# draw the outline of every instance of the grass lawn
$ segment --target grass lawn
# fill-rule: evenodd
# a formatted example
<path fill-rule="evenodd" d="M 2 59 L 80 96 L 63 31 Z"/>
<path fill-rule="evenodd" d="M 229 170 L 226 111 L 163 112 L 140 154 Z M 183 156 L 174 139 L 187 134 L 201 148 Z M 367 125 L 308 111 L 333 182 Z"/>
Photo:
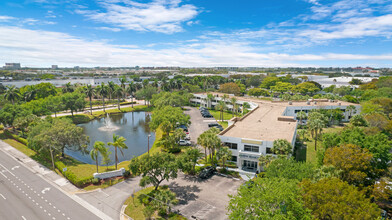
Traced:
<path fill-rule="evenodd" d="M 142 194 L 147 194 L 154 190 L 154 189 L 153 185 L 152 187 L 145 188 L 135 193 L 134 192 L 134 197 L 129 197 L 124 203 L 124 205 L 128 205 L 127 206 L 125 210 L 125 214 L 132 218 L 136 220 L 143 220 L 147 218 L 143 215 L 143 211 L 145 207 L 141 202 L 139 198 Z M 175 214 L 171 214 L 168 219 L 175 220 L 182 220 L 187 219 L 182 216 Z M 155 219 L 163 219 L 155 212 L 152 217 Z M 168 189 L 163 189 L 159 186 L 160 190 L 166 190 Z"/>
<path fill-rule="evenodd" d="M 222 123 L 222 121 L 218 121 L 219 124 L 222 125 L 222 126 L 225 130 L 228 126 L 228 122 L 227 121 L 223 121 Z"/>
<path fill-rule="evenodd" d="M 100 188 L 103 189 L 116 184 L 123 181 L 124 179 L 122 178 L 120 179 L 116 179 L 112 180 L 112 179 L 107 180 L 103 183 L 99 185 L 94 185 L 92 184 L 84 188 L 84 190 L 88 191 L 93 190 Z"/>
<path fill-rule="evenodd" d="M 306 152 L 306 162 L 315 163 L 313 164 L 317 163 L 317 152 L 315 149 L 315 143 L 314 139 L 311 138 L 311 135 L 309 131 L 308 131 L 305 136 L 306 136 L 307 140 L 305 143 L 306 147 L 307 145 Z M 344 127 L 345 126 L 334 126 L 326 128 L 324 128 L 322 133 L 326 133 L 335 132 L 341 131 Z M 321 140 L 318 140 L 317 143 L 317 150 L 319 150 L 323 148 L 322 145 Z"/>
<path fill-rule="evenodd" d="M 219 121 L 220 111 L 214 110 L 209 110 L 209 111 L 217 121 L 218 119 Z M 223 112 L 223 120 L 231 120 L 229 119 L 233 118 L 231 113 L 225 112 Z"/>

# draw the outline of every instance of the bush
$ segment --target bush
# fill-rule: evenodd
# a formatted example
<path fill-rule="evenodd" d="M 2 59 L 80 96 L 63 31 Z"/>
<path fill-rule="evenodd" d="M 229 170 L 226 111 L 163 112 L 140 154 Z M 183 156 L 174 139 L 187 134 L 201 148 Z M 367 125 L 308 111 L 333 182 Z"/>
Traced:
<path fill-rule="evenodd" d="M 130 171 L 128 170 L 126 170 L 123 175 L 125 178 L 129 177 L 130 175 Z"/>
<path fill-rule="evenodd" d="M 0 124 L 0 131 L 4 130 L 4 125 L 2 124 Z"/>
<path fill-rule="evenodd" d="M 13 134 L 7 130 L 4 130 L 4 134 L 10 138 L 14 139 L 19 142 L 25 145 L 29 144 L 28 143 L 27 140 L 14 134 Z"/>
<path fill-rule="evenodd" d="M 100 180 L 97 178 L 93 178 L 91 181 L 92 184 L 97 185 L 99 184 Z"/>
<path fill-rule="evenodd" d="M 56 168 L 61 171 L 63 175 L 72 183 L 76 186 L 78 187 L 82 187 L 93 182 L 94 177 L 90 176 L 92 177 L 79 178 L 72 172 L 68 170 L 67 171 L 63 171 L 63 167 L 64 169 L 66 167 L 64 163 L 60 161 L 56 161 L 55 164 Z"/>

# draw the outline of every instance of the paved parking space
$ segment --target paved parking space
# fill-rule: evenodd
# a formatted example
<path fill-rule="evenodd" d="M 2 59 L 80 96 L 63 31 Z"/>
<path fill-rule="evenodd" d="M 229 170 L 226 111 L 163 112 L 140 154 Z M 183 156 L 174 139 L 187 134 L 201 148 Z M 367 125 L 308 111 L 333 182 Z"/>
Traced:
<path fill-rule="evenodd" d="M 179 210 L 181 214 L 190 219 L 228 219 L 226 208 L 229 202 L 229 194 L 233 195 L 236 194 L 238 187 L 245 182 L 243 181 L 214 175 L 209 179 L 202 181 L 195 177 L 180 174 L 178 178 L 165 184 L 168 184 L 171 190 L 176 193 L 179 200 L 179 204 L 175 208 Z"/>
<path fill-rule="evenodd" d="M 197 142 L 197 138 L 205 131 L 209 129 L 208 124 L 208 123 L 215 122 L 216 122 L 216 120 L 212 118 L 213 119 L 204 119 L 200 113 L 200 111 L 195 107 L 186 107 L 185 115 L 186 114 L 190 115 L 191 126 L 190 124 L 189 128 L 189 131 L 192 144 L 196 144 Z"/>

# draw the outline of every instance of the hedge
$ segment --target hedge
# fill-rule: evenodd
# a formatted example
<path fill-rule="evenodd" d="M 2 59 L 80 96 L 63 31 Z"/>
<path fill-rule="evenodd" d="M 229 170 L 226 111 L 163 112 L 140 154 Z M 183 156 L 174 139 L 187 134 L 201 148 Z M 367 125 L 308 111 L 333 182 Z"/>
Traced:
<path fill-rule="evenodd" d="M 74 173 L 69 170 L 65 171 L 63 171 L 64 167 L 65 169 L 66 167 L 63 162 L 59 161 L 56 161 L 55 164 L 56 168 L 72 183 L 78 187 L 81 188 L 88 184 L 90 184 L 94 178 L 93 176 L 89 177 L 82 178 L 78 178 Z"/>
<path fill-rule="evenodd" d="M 4 130 L 4 134 L 10 138 L 14 139 L 19 142 L 25 145 L 27 145 L 27 140 L 14 134 L 13 134 L 6 129 Z"/>

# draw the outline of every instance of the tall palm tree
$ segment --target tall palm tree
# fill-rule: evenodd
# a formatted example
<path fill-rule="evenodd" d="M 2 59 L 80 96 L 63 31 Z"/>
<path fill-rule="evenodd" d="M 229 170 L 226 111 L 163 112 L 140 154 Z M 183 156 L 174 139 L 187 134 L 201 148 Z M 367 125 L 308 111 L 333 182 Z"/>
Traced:
<path fill-rule="evenodd" d="M 133 107 L 133 102 L 134 94 L 136 91 L 136 86 L 133 81 L 131 82 L 130 83 L 127 88 L 127 92 L 131 97 L 132 109 Z"/>
<path fill-rule="evenodd" d="M 232 117 L 234 117 L 235 109 L 235 107 L 237 100 L 235 97 L 232 97 L 230 100 L 232 107 Z"/>
<path fill-rule="evenodd" d="M 106 146 L 105 148 L 105 143 L 100 141 L 96 141 L 93 146 L 93 147 L 90 152 L 90 155 L 91 159 L 95 161 L 96 163 L 97 174 L 99 172 L 98 169 L 98 155 L 101 154 L 101 156 L 105 155 L 107 150 Z"/>
<path fill-rule="evenodd" d="M 208 93 L 206 99 L 207 104 L 207 108 L 211 108 L 212 106 L 212 101 L 214 98 L 213 94 Z"/>
<path fill-rule="evenodd" d="M 219 112 L 220 110 L 220 116 L 219 120 L 223 121 L 223 112 L 226 108 L 227 107 L 224 101 L 219 101 L 217 105 L 215 107 Z"/>
<path fill-rule="evenodd" d="M 94 96 L 95 92 L 94 87 L 93 89 L 92 85 L 88 84 L 90 85 L 88 85 L 84 88 L 84 92 L 87 96 L 89 98 L 90 108 L 90 113 L 92 116 L 92 97 Z"/>
<path fill-rule="evenodd" d="M 305 119 L 307 116 L 307 115 L 304 111 L 301 111 L 296 114 L 297 119 L 301 120 L 300 121 L 301 126 L 304 118 Z"/>
<path fill-rule="evenodd" d="M 356 108 L 354 105 L 349 105 L 346 109 L 347 112 L 348 110 L 349 114 L 350 119 L 353 113 L 355 114 Z"/>
<path fill-rule="evenodd" d="M 11 101 L 11 102 L 14 106 L 15 99 L 16 101 L 20 96 L 20 94 L 19 89 L 18 89 L 13 85 L 11 86 L 6 86 L 6 91 L 4 97 L 6 100 Z"/>
<path fill-rule="evenodd" d="M 224 169 L 225 168 L 225 164 L 227 160 L 228 160 L 232 157 L 232 153 L 230 149 L 227 147 L 221 147 L 217 153 L 217 158 L 222 161 L 222 165 Z"/>
<path fill-rule="evenodd" d="M 113 99 L 112 98 L 112 96 L 114 92 L 116 84 L 112 81 L 109 81 L 107 87 L 107 92 L 109 96 L 109 100 Z"/>
<path fill-rule="evenodd" d="M 23 93 L 23 98 L 24 96 L 25 102 L 27 102 L 33 100 L 35 98 L 37 91 L 34 86 L 28 86 L 27 90 Z"/>
<path fill-rule="evenodd" d="M 128 149 L 127 145 L 125 143 L 126 139 L 124 137 L 114 134 L 113 135 L 113 142 L 110 142 L 106 143 L 110 146 L 113 146 L 115 149 L 115 168 L 117 171 L 118 158 L 117 153 L 117 149 L 119 149 L 122 155 L 124 155 L 122 150 L 124 149 Z"/>
<path fill-rule="evenodd" d="M 102 82 L 100 86 L 99 84 L 96 88 L 97 95 L 98 93 L 101 97 L 102 98 L 103 110 L 105 113 L 105 97 L 108 93 L 107 86 L 104 86 L 106 85 Z"/>
<path fill-rule="evenodd" d="M 244 102 L 242 105 L 242 114 L 243 114 L 245 109 L 249 109 L 250 108 L 250 104 L 248 102 Z"/>
<path fill-rule="evenodd" d="M 308 128 L 311 132 L 311 133 L 314 138 L 315 142 L 315 149 L 317 152 L 317 144 L 318 136 L 322 131 L 323 128 L 325 128 L 325 123 L 322 119 L 318 118 L 310 117 L 307 124 L 308 124 Z"/>
<path fill-rule="evenodd" d="M 122 76 L 124 77 L 119 78 L 120 85 L 124 92 L 126 90 L 125 85 L 125 84 L 127 81 L 126 76 Z M 125 93 L 123 93 L 123 98 L 125 98 Z"/>
<path fill-rule="evenodd" d="M 120 107 L 120 101 L 123 96 L 125 93 L 123 88 L 119 86 L 116 86 L 114 91 L 113 93 L 115 97 L 116 95 L 118 102 L 118 109 L 121 110 Z"/>

